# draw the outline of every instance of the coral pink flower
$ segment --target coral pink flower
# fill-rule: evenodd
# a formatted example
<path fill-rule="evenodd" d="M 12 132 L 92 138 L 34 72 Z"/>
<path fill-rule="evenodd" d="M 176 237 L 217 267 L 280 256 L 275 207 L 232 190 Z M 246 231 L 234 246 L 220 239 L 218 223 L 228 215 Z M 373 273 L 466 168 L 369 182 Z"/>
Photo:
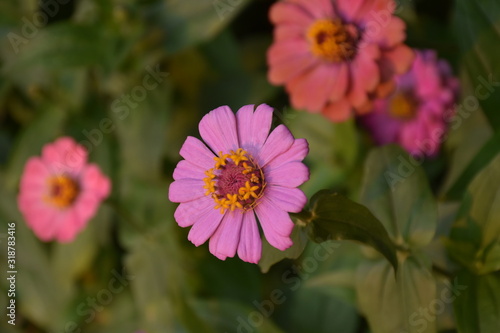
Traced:
<path fill-rule="evenodd" d="M 268 51 L 267 59 L 269 67 L 268 78 L 271 83 L 278 85 L 284 84 L 294 107 L 315 113 L 320 112 L 333 121 L 343 121 L 349 118 L 353 112 L 364 113 L 371 111 L 372 102 L 375 97 L 386 97 L 394 87 L 393 76 L 408 71 L 414 56 L 412 50 L 402 43 L 405 39 L 405 23 L 399 18 L 392 15 L 396 7 L 394 0 L 284 0 L 273 5 L 270 12 L 270 19 L 275 24 L 274 43 Z"/>
<path fill-rule="evenodd" d="M 377 144 L 398 143 L 414 156 L 435 156 L 438 152 L 443 136 L 446 132 L 447 124 L 454 112 L 454 104 L 458 98 L 459 88 L 459 82 L 457 78 L 453 77 L 448 63 L 443 60 L 438 60 L 435 51 L 427 50 L 418 52 L 410 72 L 396 78 L 397 90 L 388 98 L 375 101 L 373 113 L 363 116 L 360 121 L 370 130 Z"/>
<path fill-rule="evenodd" d="M 58 138 L 54 143 L 43 146 L 42 157 L 32 157 L 27 162 L 20 183 L 20 192 L 18 198 L 18 206 L 28 225 L 41 240 L 45 241 L 56 240 L 60 242 L 71 242 L 79 231 L 81 231 L 95 214 L 102 200 L 108 196 L 110 191 L 110 180 L 102 174 L 99 168 L 93 164 L 87 164 L 87 152 L 71 138 L 67 137 Z"/>
<path fill-rule="evenodd" d="M 300 212 L 306 202 L 306 197 L 300 189 L 296 188 L 308 179 L 309 172 L 306 166 L 301 162 L 308 152 L 307 140 L 295 139 L 284 125 L 279 125 L 269 134 L 271 126 L 273 109 L 263 103 L 254 110 L 253 104 L 241 107 L 235 116 L 229 107 L 223 105 L 204 116 L 199 125 L 200 134 L 208 147 L 201 141 L 193 137 L 188 137 L 180 150 L 180 155 L 185 159 L 179 162 L 173 174 L 174 180 L 169 189 L 169 200 L 180 203 L 174 215 L 178 224 L 182 227 L 192 226 L 187 238 L 198 247 L 210 238 L 209 247 L 210 252 L 222 260 L 234 256 L 236 252 L 243 261 L 257 263 L 261 256 L 261 240 L 256 218 L 257 217 L 267 240 L 273 247 L 283 250 L 293 245 L 290 236 L 294 225 L 287 212 Z"/>

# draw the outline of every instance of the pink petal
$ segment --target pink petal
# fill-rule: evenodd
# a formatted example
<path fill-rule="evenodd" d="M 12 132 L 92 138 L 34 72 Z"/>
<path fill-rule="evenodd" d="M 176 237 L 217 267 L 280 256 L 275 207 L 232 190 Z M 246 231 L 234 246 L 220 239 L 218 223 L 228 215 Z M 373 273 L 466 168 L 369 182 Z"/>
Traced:
<path fill-rule="evenodd" d="M 262 227 L 265 237 L 272 246 L 280 250 L 284 250 L 290 247 L 293 243 L 290 237 L 294 225 L 289 216 L 285 211 L 277 208 L 271 200 L 270 200 L 265 196 L 260 199 L 260 203 L 256 206 L 255 211 Z"/>
<path fill-rule="evenodd" d="M 309 152 L 309 148 L 308 143 L 306 139 L 295 139 L 291 147 L 277 158 L 274 159 L 267 165 L 271 168 L 276 168 L 286 163 L 297 161 L 302 161 Z"/>
<path fill-rule="evenodd" d="M 365 0 L 338 0 L 336 1 L 338 12 L 348 20 L 348 22 L 352 22 L 356 17 L 356 15 L 358 11 L 362 6 Z"/>
<path fill-rule="evenodd" d="M 199 131 L 203 139 L 213 151 L 217 154 L 221 151 L 225 153 L 229 152 L 231 150 L 236 150 L 239 146 L 236 125 L 236 119 L 234 114 L 228 106 L 222 106 L 211 111 L 201 119 L 199 126 Z"/>
<path fill-rule="evenodd" d="M 396 6 L 394 0 L 367 0 L 362 2 L 361 6 L 356 10 L 353 18 L 360 21 L 376 24 L 379 26 L 383 26 L 387 24 L 387 19 L 394 11 Z"/>
<path fill-rule="evenodd" d="M 304 28 L 297 25 L 291 24 L 282 24 L 275 26 L 273 33 L 275 43 L 278 42 L 291 39 L 302 39 L 304 36 L 305 32 Z"/>
<path fill-rule="evenodd" d="M 68 173 L 76 176 L 84 166 L 87 160 L 87 153 L 83 146 L 79 145 L 71 137 L 63 137 L 58 139 L 53 143 L 44 146 L 42 152 L 42 159 L 50 169 L 50 172 L 59 174 L 64 173 Z"/>
<path fill-rule="evenodd" d="M 234 257 L 240 241 L 240 234 L 243 216 L 245 213 L 239 210 L 226 213 L 219 226 L 211 238 L 209 244 L 209 249 L 211 253 L 223 261 L 228 257 Z"/>
<path fill-rule="evenodd" d="M 184 159 L 197 166 L 205 170 L 207 170 L 213 167 L 215 162 L 213 158 L 215 157 L 213 153 L 209 150 L 205 144 L 198 139 L 190 136 L 188 136 L 180 150 L 180 154 Z"/>
<path fill-rule="evenodd" d="M 254 113 L 254 106 L 250 104 L 239 109 L 236 115 L 237 121 L 239 141 L 242 148 L 248 151 L 254 156 L 260 150 L 267 138 L 271 127 L 273 112 L 272 108 L 265 104 L 261 104 L 256 109 Z"/>
<path fill-rule="evenodd" d="M 204 213 L 200 215 L 197 221 L 195 222 L 188 235 L 188 239 L 196 246 L 200 245 L 207 241 L 213 234 L 219 225 L 224 215 L 219 212 L 221 211 L 211 208 L 213 209 L 207 209 Z"/>
<path fill-rule="evenodd" d="M 192 225 L 199 219 L 200 215 L 205 214 L 210 210 L 213 210 L 215 206 L 214 200 L 210 196 L 205 196 L 195 200 L 191 201 L 182 203 L 178 206 L 174 214 L 174 217 L 179 226 L 183 227 L 187 227 Z"/>
<path fill-rule="evenodd" d="M 273 185 L 278 185 L 292 188 L 300 185 L 309 179 L 309 170 L 303 163 L 299 162 L 290 162 L 281 165 L 275 168 L 272 163 L 268 164 L 264 170 L 265 180 L 268 184 Z"/>
<path fill-rule="evenodd" d="M 350 118 L 352 111 L 352 107 L 347 99 L 343 99 L 337 102 L 328 104 L 323 110 L 322 114 L 329 119 L 334 122 L 342 122 Z"/>
<path fill-rule="evenodd" d="M 331 0 L 317 0 L 313 1 L 309 0 L 287 0 L 291 3 L 294 3 L 300 6 L 306 10 L 312 16 L 317 19 L 326 18 L 331 18 L 334 14 L 332 2 Z"/>
<path fill-rule="evenodd" d="M 40 158 L 35 157 L 31 157 L 27 162 L 24 168 L 23 174 L 20 183 L 20 191 L 36 191 L 38 192 L 44 189 L 47 185 L 47 180 L 51 175 L 47 167 Z"/>
<path fill-rule="evenodd" d="M 244 261 L 252 263 L 258 263 L 261 257 L 262 245 L 260 235 L 254 213 L 251 211 L 243 214 L 243 218 L 241 230 L 240 241 L 238 247 L 238 254 L 240 258 Z"/>
<path fill-rule="evenodd" d="M 181 160 L 177 165 L 174 171 L 173 175 L 173 179 L 176 180 L 188 178 L 195 179 L 203 179 L 205 176 L 204 172 L 207 170 L 200 167 L 186 160 Z"/>
<path fill-rule="evenodd" d="M 383 58 L 383 65 L 389 67 L 392 72 L 398 74 L 402 74 L 406 72 L 410 67 L 414 59 L 415 55 L 413 50 L 407 46 L 402 44 L 398 46 L 390 51 L 384 52 L 382 56 Z"/>
<path fill-rule="evenodd" d="M 95 195 L 95 192 L 87 191 L 80 194 L 74 204 L 71 208 L 75 211 L 79 219 L 80 224 L 77 225 L 77 227 L 82 228 L 87 224 L 89 220 L 95 216 L 99 207 L 101 201 L 100 197 Z"/>
<path fill-rule="evenodd" d="M 349 71 L 348 66 L 344 63 L 339 65 L 339 70 L 336 76 L 334 84 L 329 95 L 330 102 L 336 102 L 345 96 L 349 83 Z"/>
<path fill-rule="evenodd" d="M 205 192 L 203 180 L 199 179 L 179 179 L 171 183 L 169 189 L 169 200 L 173 202 L 180 202 L 180 203 L 194 200 L 203 197 Z"/>
<path fill-rule="evenodd" d="M 310 45 L 305 39 L 300 38 L 298 39 L 289 39 L 277 42 L 271 45 L 267 53 L 267 58 L 268 62 L 271 66 L 280 64 L 284 61 L 289 59 L 307 55 L 311 58 L 317 58 L 312 56 L 310 50 Z"/>
<path fill-rule="evenodd" d="M 280 24 L 287 23 L 296 24 L 304 28 L 309 26 L 315 19 L 301 7 L 284 1 L 275 3 L 270 9 L 269 13 L 270 21 L 276 24 Z"/>
<path fill-rule="evenodd" d="M 82 172 L 80 183 L 84 191 L 92 191 L 97 197 L 101 199 L 105 198 L 109 195 L 111 188 L 110 180 L 106 176 L 102 174 L 98 166 L 94 164 L 90 164 L 85 166 Z"/>
<path fill-rule="evenodd" d="M 305 195 L 300 189 L 296 188 L 292 188 L 279 186 L 275 186 L 271 185 L 271 186 L 266 187 L 265 192 L 266 198 L 273 202 L 274 206 L 275 207 L 286 212 L 291 212 L 296 213 L 301 211 L 304 207 L 307 202 L 307 199 Z"/>
<path fill-rule="evenodd" d="M 29 211 L 22 211 L 27 224 L 33 231 L 38 238 L 43 241 L 49 241 L 54 239 L 56 231 L 59 226 L 55 221 L 59 213 L 57 210 L 47 207 L 40 205 L 31 206 Z"/>
<path fill-rule="evenodd" d="M 64 243 L 68 243 L 73 241 L 79 232 L 85 224 L 81 222 L 81 218 L 75 210 L 70 209 L 64 214 L 60 214 L 54 222 L 60 226 L 57 231 L 55 237 L 59 242 Z"/>
<path fill-rule="evenodd" d="M 290 80 L 302 77 L 305 72 L 314 68 L 318 66 L 319 62 L 317 58 L 316 58 L 310 54 L 298 54 L 293 57 L 289 57 L 278 63 L 274 65 L 270 65 L 268 76 L 269 81 L 273 84 L 277 85 L 286 83 Z"/>
<path fill-rule="evenodd" d="M 404 41 L 406 38 L 405 28 L 406 28 L 405 22 L 401 19 L 391 15 L 387 22 L 384 22 L 384 24 L 379 24 L 379 29 L 375 35 L 371 36 L 366 33 L 365 39 L 370 42 L 376 43 L 384 48 L 391 48 Z"/>
<path fill-rule="evenodd" d="M 291 100 L 293 105 L 297 108 L 304 108 L 312 112 L 319 112 L 325 106 L 336 83 L 338 73 L 341 67 L 337 65 L 328 65 L 312 67 L 310 71 L 298 76 L 291 80 L 287 87 L 291 94 Z"/>
<path fill-rule="evenodd" d="M 285 152 L 293 145 L 294 139 L 287 127 L 283 125 L 279 125 L 273 130 L 267 139 L 258 155 L 254 157 L 257 158 L 258 162 L 261 167 L 265 167 L 267 163 L 274 159 L 276 157 Z"/>

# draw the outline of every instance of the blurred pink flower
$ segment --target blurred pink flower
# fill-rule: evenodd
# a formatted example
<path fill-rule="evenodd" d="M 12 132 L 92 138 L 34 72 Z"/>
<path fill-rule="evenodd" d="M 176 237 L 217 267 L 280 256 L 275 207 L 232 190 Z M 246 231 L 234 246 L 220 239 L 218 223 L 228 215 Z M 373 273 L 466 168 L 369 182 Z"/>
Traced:
<path fill-rule="evenodd" d="M 54 143 L 44 145 L 41 157 L 31 157 L 26 163 L 20 183 L 20 191 L 18 197 L 18 206 L 28 225 L 41 240 L 45 241 L 56 240 L 60 242 L 71 242 L 79 231 L 81 231 L 95 214 L 102 200 L 108 196 L 110 191 L 110 180 L 102 174 L 97 165 L 87 163 L 87 152 L 71 138 L 67 137 L 58 138 Z"/>
<path fill-rule="evenodd" d="M 273 109 L 263 103 L 254 110 L 254 105 L 247 105 L 240 108 L 235 116 L 229 107 L 223 105 L 204 116 L 199 125 L 200 134 L 208 147 L 201 141 L 193 137 L 188 137 L 180 150 L 180 155 L 185 159 L 179 162 L 173 175 L 175 181 L 170 185 L 169 198 L 172 202 L 181 202 L 174 214 L 177 223 L 182 227 L 192 226 L 187 238 L 198 247 L 210 238 L 209 247 L 210 252 L 222 260 L 234 256 L 237 251 L 242 260 L 256 264 L 260 260 L 262 245 L 256 215 L 259 220 L 265 237 L 271 245 L 283 251 L 292 245 L 290 237 L 294 225 L 287 212 L 300 212 L 307 200 L 301 189 L 296 188 L 309 178 L 309 172 L 306 166 L 301 162 L 308 152 L 308 145 L 306 139 L 295 139 L 284 125 L 279 125 L 269 134 L 271 126 Z"/>
<path fill-rule="evenodd" d="M 412 50 L 402 43 L 406 38 L 405 23 L 399 18 L 392 15 L 397 6 L 393 0 L 285 0 L 274 4 L 270 11 L 270 19 L 275 24 L 274 42 L 268 51 L 267 58 L 269 67 L 268 78 L 271 83 L 278 85 L 284 84 L 294 107 L 316 113 L 320 112 L 331 120 L 337 122 L 347 120 L 354 110 L 357 114 L 371 112 L 373 98 L 387 96 L 394 88 L 393 78 L 395 74 L 401 74 L 407 71 L 414 57 Z"/>
<path fill-rule="evenodd" d="M 417 55 L 410 71 L 396 78 L 397 90 L 388 98 L 375 101 L 373 113 L 361 117 L 361 122 L 368 128 L 377 144 L 398 143 L 414 156 L 434 156 L 439 152 L 439 148 L 447 129 L 447 124 L 454 113 L 454 104 L 458 98 L 459 88 L 459 82 L 457 78 L 453 77 L 451 69 L 446 61 L 437 59 L 436 51 L 431 50 L 416 51 Z"/>

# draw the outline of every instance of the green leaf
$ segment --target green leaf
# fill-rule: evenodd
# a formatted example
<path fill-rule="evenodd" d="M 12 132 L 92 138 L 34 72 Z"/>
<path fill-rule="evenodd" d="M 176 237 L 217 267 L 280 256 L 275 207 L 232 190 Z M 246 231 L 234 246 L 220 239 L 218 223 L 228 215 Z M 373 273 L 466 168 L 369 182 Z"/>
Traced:
<path fill-rule="evenodd" d="M 15 55 L 9 59 L 4 66 L 3 70 L 9 75 L 19 75 L 19 72 L 30 71 L 34 68 L 44 68 L 54 70 L 91 66 L 94 65 L 110 65 L 113 60 L 113 51 L 114 43 L 100 25 L 79 25 L 72 23 L 65 22 L 48 26 L 43 29 L 37 30 L 36 38 L 31 39 L 25 44 L 20 45 Z"/>
<path fill-rule="evenodd" d="M 469 186 L 461 206 L 457 219 L 454 224 L 450 233 L 450 239 L 447 243 L 450 254 L 457 260 L 474 272 L 481 274 L 488 273 L 500 269 L 500 230 L 500 191 L 498 184 L 500 184 L 500 153 L 489 165 L 476 176 Z"/>
<path fill-rule="evenodd" d="M 428 244 L 433 238 L 437 223 L 437 206 L 425 175 L 418 163 L 399 147 L 390 145 L 375 149 L 370 153 L 365 163 L 365 169 L 360 201 L 369 208 L 372 212 L 382 223 L 389 235 L 396 244 L 405 248 L 420 247 Z"/>
<path fill-rule="evenodd" d="M 10 158 L 6 173 L 6 186 L 11 189 L 15 188 L 24 169 L 24 165 L 28 159 L 33 156 L 40 156 L 43 145 L 57 137 L 62 132 L 62 126 L 66 116 L 64 112 L 58 108 L 46 108 L 27 126 L 18 138 Z"/>
<path fill-rule="evenodd" d="M 475 156 L 459 177 L 458 179 L 449 190 L 446 196 L 446 200 L 459 200 L 465 191 L 467 187 L 476 174 L 492 161 L 495 156 L 500 152 L 500 132 L 498 132 L 487 142 Z"/>
<path fill-rule="evenodd" d="M 467 114 L 476 110 L 473 106 L 472 98 L 477 97 L 487 118 L 496 132 L 500 129 L 500 114 L 497 109 L 500 102 L 500 67 L 498 63 L 497 55 L 500 51 L 500 5 L 497 1 L 481 0 L 474 1 L 464 0 L 458 0 L 456 6 L 454 27 L 463 53 L 463 62 L 465 73 L 469 78 L 471 85 L 470 90 L 464 92 L 465 97 L 461 112 Z M 467 101 L 468 97 L 471 101 Z"/>
<path fill-rule="evenodd" d="M 258 264 L 261 269 L 262 273 L 267 273 L 272 265 L 286 258 L 292 259 L 296 259 L 301 255 L 305 248 L 308 240 L 305 228 L 300 226 L 296 225 L 293 230 L 291 236 L 293 243 L 291 247 L 283 251 L 281 251 L 271 246 L 265 238 L 263 240 L 262 251 L 262 255 L 260 260 Z"/>
<path fill-rule="evenodd" d="M 356 281 L 358 300 L 360 309 L 366 316 L 373 333 L 401 332 L 410 333 L 432 333 L 437 332 L 435 322 L 436 318 L 432 306 L 436 296 L 436 284 L 429 270 L 429 265 L 423 264 L 414 257 L 410 256 L 401 264 L 396 277 L 391 272 L 390 267 L 386 261 L 367 261 L 358 268 Z"/>
<path fill-rule="evenodd" d="M 360 204 L 354 202 L 347 198 L 328 190 L 322 190 L 313 196 L 311 200 L 310 219 L 306 222 L 311 224 L 311 238 L 317 242 L 329 240 L 354 240 L 373 247 L 388 259 L 396 271 L 397 270 L 398 262 L 396 254 L 396 249 L 382 223 L 371 213 L 369 209 Z"/>
<path fill-rule="evenodd" d="M 466 270 L 462 270 L 458 275 L 455 282 L 458 287 L 453 289 L 454 311 L 459 333 L 497 333 L 500 326 L 500 272 L 492 274 L 477 276 Z"/>

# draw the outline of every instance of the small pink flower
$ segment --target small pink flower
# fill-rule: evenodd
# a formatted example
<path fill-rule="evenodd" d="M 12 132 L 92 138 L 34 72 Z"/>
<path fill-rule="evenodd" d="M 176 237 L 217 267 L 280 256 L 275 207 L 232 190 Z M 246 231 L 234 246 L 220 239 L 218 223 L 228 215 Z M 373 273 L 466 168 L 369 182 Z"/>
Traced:
<path fill-rule="evenodd" d="M 28 225 L 41 240 L 45 241 L 56 240 L 60 242 L 71 242 L 95 214 L 102 200 L 108 196 L 110 191 L 110 180 L 102 174 L 97 165 L 87 163 L 87 152 L 71 138 L 67 137 L 58 138 L 54 143 L 43 146 L 42 157 L 31 157 L 27 162 L 20 183 L 20 192 L 18 196 L 18 206 Z"/>
<path fill-rule="evenodd" d="M 353 112 L 364 113 L 371 111 L 373 98 L 386 96 L 394 89 L 393 75 L 405 73 L 410 66 L 414 56 L 412 50 L 402 43 L 406 38 L 405 23 L 399 18 L 392 15 L 396 7 L 394 0 L 284 0 L 273 5 L 270 12 L 270 19 L 275 24 L 274 43 L 269 49 L 267 57 L 269 67 L 268 78 L 271 83 L 278 85 L 284 84 L 294 107 L 314 113 L 320 112 L 333 121 L 343 121 L 349 118 Z"/>
<path fill-rule="evenodd" d="M 301 162 L 308 152 L 308 145 L 306 139 L 295 139 L 284 125 L 279 125 L 269 134 L 271 126 L 273 109 L 263 103 L 254 110 L 254 105 L 247 105 L 240 108 L 235 116 L 229 107 L 223 105 L 204 116 L 199 125 L 200 134 L 208 147 L 201 141 L 193 137 L 188 137 L 180 150 L 180 155 L 185 159 L 179 162 L 173 175 L 175 181 L 170 185 L 169 198 L 172 202 L 181 202 L 173 216 L 181 227 L 192 226 L 187 238 L 198 247 L 210 238 L 209 247 L 210 252 L 222 260 L 234 256 L 237 251 L 242 260 L 256 264 L 260 259 L 262 246 L 256 216 L 269 243 L 277 249 L 284 250 L 292 245 L 290 237 L 294 225 L 287 212 L 300 212 L 306 202 L 306 197 L 298 187 L 309 178 L 309 172 L 306 166 Z"/>
<path fill-rule="evenodd" d="M 374 106 L 374 112 L 362 117 L 361 121 L 371 132 L 377 144 L 398 143 L 414 156 L 435 156 L 438 152 L 443 137 L 447 129 L 447 124 L 454 113 L 454 104 L 458 98 L 459 88 L 459 80 L 452 76 L 451 68 L 446 61 L 437 59 L 436 51 L 430 50 L 423 51 L 416 51 L 417 55 L 410 71 L 396 78 L 397 90 L 388 98 L 375 101 Z"/>

